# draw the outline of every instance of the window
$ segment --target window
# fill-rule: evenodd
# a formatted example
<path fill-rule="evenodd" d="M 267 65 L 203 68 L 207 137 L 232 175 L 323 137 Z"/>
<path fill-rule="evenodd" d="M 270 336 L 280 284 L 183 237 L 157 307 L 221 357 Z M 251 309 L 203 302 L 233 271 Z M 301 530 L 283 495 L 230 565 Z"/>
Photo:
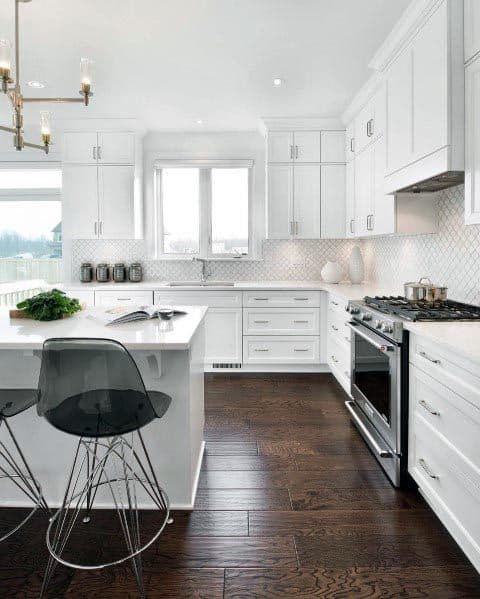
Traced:
<path fill-rule="evenodd" d="M 61 187 L 61 169 L 44 168 L 34 169 L 19 168 L 10 170 L 0 170 L 0 283 L 32 279 L 42 279 L 49 283 L 58 283 L 61 279 L 61 260 L 62 252 L 60 191 Z"/>
<path fill-rule="evenodd" d="M 212 258 L 239 258 L 249 256 L 251 245 L 250 225 L 251 215 L 251 182 L 253 162 L 246 160 L 232 161 L 181 162 L 171 161 L 156 164 L 157 230 L 157 253 L 166 256 L 184 258 L 188 255 Z"/>

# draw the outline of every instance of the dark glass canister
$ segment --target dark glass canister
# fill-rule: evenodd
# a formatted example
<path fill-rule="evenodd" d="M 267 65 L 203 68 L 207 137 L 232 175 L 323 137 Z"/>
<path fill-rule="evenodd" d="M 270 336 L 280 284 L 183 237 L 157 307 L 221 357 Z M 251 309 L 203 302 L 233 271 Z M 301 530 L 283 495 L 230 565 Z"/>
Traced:
<path fill-rule="evenodd" d="M 127 273 L 125 264 L 123 263 L 116 263 L 113 268 L 113 278 L 114 282 L 125 282 L 127 277 Z"/>
<path fill-rule="evenodd" d="M 128 276 L 130 282 L 141 282 L 143 278 L 143 274 L 142 265 L 138 262 L 136 262 L 129 265 Z"/>
<path fill-rule="evenodd" d="M 96 268 L 96 276 L 97 282 L 108 282 L 110 279 L 110 269 L 107 263 L 99 263 Z"/>
<path fill-rule="evenodd" d="M 87 283 L 92 282 L 93 278 L 93 268 L 91 263 L 86 262 L 81 264 L 80 271 L 80 281 L 83 283 Z"/>

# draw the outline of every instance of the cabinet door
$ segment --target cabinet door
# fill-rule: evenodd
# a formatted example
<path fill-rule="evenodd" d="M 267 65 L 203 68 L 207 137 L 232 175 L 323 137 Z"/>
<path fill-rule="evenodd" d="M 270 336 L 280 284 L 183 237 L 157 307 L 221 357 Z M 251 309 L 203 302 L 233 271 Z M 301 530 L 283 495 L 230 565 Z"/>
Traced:
<path fill-rule="evenodd" d="M 205 362 L 210 363 L 242 363 L 242 309 L 220 308 L 209 308 L 206 317 L 206 337 Z"/>
<path fill-rule="evenodd" d="M 395 199 L 394 195 L 386 195 L 384 190 L 385 188 L 385 172 L 386 154 L 384 138 L 381 138 L 373 144 L 371 151 L 372 155 L 373 181 L 373 209 L 370 211 L 374 214 L 369 219 L 370 234 L 377 235 L 381 235 L 390 234 L 395 232 Z"/>
<path fill-rule="evenodd" d="M 371 148 L 367 148 L 365 151 L 356 156 L 355 161 L 355 229 L 357 238 L 371 235 L 370 227 L 371 216 L 373 213 L 373 188 L 372 165 L 372 153 Z"/>
<path fill-rule="evenodd" d="M 126 239 L 135 237 L 134 183 L 134 166 L 99 166 L 98 170 L 99 176 L 99 204 L 100 236 L 104 238 L 115 238 Z"/>
<path fill-rule="evenodd" d="M 346 173 L 344 164 L 321 165 L 321 234 L 322 238 L 327 238 L 340 239 L 345 238 L 346 204 Z"/>
<path fill-rule="evenodd" d="M 374 118 L 374 104 L 372 98 L 362 109 L 355 118 L 355 142 L 356 146 L 355 148 L 357 153 L 362 151 L 372 140 L 370 134 L 371 124 Z"/>
<path fill-rule="evenodd" d="M 293 205 L 292 201 L 293 195 L 293 166 L 287 165 L 268 165 L 268 239 L 287 239 L 291 237 L 293 220 Z"/>
<path fill-rule="evenodd" d="M 97 132 L 65 132 L 63 139 L 63 163 L 82 164 L 97 164 Z"/>
<path fill-rule="evenodd" d="M 465 220 L 466 224 L 480 224 L 480 59 L 477 59 L 466 68 L 466 127 L 465 131 L 466 135 L 465 194 Z"/>
<path fill-rule="evenodd" d="M 346 212 L 345 216 L 346 220 L 345 225 L 347 238 L 352 238 L 356 236 L 355 207 L 355 162 L 351 161 L 346 164 L 346 180 L 345 184 L 346 188 Z"/>
<path fill-rule="evenodd" d="M 63 233 L 65 238 L 93 239 L 98 237 L 98 224 L 99 218 L 98 195 L 97 166 L 79 165 L 68 164 L 63 166 L 62 185 L 62 209 Z"/>
<path fill-rule="evenodd" d="M 131 132 L 98 132 L 98 162 L 104 164 L 134 164 L 135 160 L 135 135 Z"/>
<path fill-rule="evenodd" d="M 345 150 L 345 131 L 321 131 L 321 163 L 345 163 L 346 159 Z"/>
<path fill-rule="evenodd" d="M 447 5 L 445 1 L 428 20 L 418 34 L 413 45 L 413 154 L 412 159 L 416 160 L 426 156 L 449 144 L 448 130 L 449 118 L 448 51 L 447 26 Z"/>
<path fill-rule="evenodd" d="M 465 53 L 465 61 L 469 60 L 477 54 L 480 50 L 480 3 L 476 0 L 465 0 L 464 9 L 464 31 Z"/>
<path fill-rule="evenodd" d="M 412 50 L 408 47 L 391 66 L 387 75 L 387 104 L 388 108 L 387 117 L 387 174 L 391 173 L 410 163 L 412 158 L 413 142 L 412 134 L 413 120 L 412 91 Z"/>
<path fill-rule="evenodd" d="M 267 149 L 268 147 L 268 162 L 284 163 L 293 161 L 294 153 L 293 132 L 275 131 L 268 134 Z"/>
<path fill-rule="evenodd" d="M 347 162 L 352 161 L 355 155 L 355 124 L 353 120 L 347 127 L 345 135 L 345 157 Z"/>
<path fill-rule="evenodd" d="M 321 158 L 321 141 L 320 132 L 310 131 L 294 132 L 295 162 L 306 163 L 319 163 Z"/>
<path fill-rule="evenodd" d="M 295 224 L 294 229 L 296 238 L 303 239 L 320 239 L 320 233 L 321 194 L 320 185 L 320 165 L 296 165 L 294 169 L 294 192 L 293 196 L 294 218 Z"/>

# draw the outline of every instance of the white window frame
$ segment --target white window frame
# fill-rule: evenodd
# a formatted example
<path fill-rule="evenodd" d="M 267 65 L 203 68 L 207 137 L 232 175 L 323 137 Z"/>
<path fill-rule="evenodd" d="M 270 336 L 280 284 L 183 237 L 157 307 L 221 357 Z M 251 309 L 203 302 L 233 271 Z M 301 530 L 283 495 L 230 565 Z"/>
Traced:
<path fill-rule="evenodd" d="M 191 260 L 195 258 L 202 258 L 211 261 L 237 261 L 253 259 L 254 249 L 253 229 L 254 231 L 253 215 L 254 165 L 254 160 L 239 159 L 235 160 L 193 160 L 154 160 L 154 244 L 156 258 L 164 260 Z M 190 254 L 172 254 L 163 252 L 163 204 L 161 174 L 164 168 L 199 168 L 199 252 Z M 212 252 L 212 217 L 211 178 L 211 170 L 221 168 L 248 168 L 248 254 L 236 255 L 228 253 L 221 254 Z"/>

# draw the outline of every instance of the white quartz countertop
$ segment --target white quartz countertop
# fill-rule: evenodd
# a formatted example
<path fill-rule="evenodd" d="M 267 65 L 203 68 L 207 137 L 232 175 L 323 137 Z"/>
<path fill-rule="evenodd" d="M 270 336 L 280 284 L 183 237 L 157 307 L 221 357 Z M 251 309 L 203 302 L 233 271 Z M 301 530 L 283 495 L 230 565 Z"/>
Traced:
<path fill-rule="evenodd" d="M 118 341 L 131 350 L 184 350 L 189 348 L 192 340 L 207 311 L 207 307 L 201 306 L 175 306 L 179 309 L 186 311 L 186 315 L 176 316 L 170 321 L 164 321 L 157 319 L 107 326 L 91 318 L 97 312 L 102 312 L 106 308 L 89 308 L 66 319 L 47 322 L 42 322 L 29 319 L 10 319 L 7 308 L 0 308 L 0 349 L 28 349 L 32 350 L 41 349 L 44 341 L 49 338 L 58 337 L 106 338 Z"/>
<path fill-rule="evenodd" d="M 366 295 L 384 295 L 399 294 L 400 290 L 385 289 L 374 285 L 368 284 L 353 285 L 348 283 L 330 284 L 320 281 L 238 281 L 231 285 L 214 285 L 215 281 L 210 280 L 208 285 L 204 286 L 194 285 L 172 285 L 164 281 L 144 281 L 140 283 L 116 283 L 112 282 L 106 283 L 75 283 L 63 285 L 68 291 L 83 290 L 99 291 L 138 290 L 150 290 L 173 291 L 179 292 L 184 291 L 196 291 L 229 290 L 233 291 L 264 290 L 290 290 L 288 289 L 323 291 L 330 292 L 352 300 L 362 299 Z"/>

